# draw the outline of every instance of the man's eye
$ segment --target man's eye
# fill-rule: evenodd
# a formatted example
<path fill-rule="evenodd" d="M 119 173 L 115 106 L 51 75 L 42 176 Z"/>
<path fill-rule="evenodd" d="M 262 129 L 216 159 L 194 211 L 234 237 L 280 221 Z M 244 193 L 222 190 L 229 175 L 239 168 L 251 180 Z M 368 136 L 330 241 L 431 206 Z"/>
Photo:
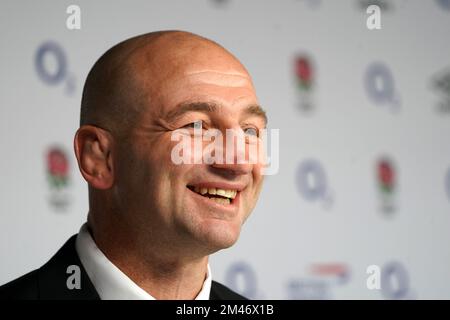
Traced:
<path fill-rule="evenodd" d="M 183 127 L 189 128 L 196 129 L 202 129 L 203 127 L 203 121 L 199 120 L 191 123 L 190 123 Z"/>
<path fill-rule="evenodd" d="M 246 128 L 245 127 L 244 132 L 246 135 L 257 136 L 258 136 L 258 132 L 257 129 L 250 127 L 251 128 Z"/>

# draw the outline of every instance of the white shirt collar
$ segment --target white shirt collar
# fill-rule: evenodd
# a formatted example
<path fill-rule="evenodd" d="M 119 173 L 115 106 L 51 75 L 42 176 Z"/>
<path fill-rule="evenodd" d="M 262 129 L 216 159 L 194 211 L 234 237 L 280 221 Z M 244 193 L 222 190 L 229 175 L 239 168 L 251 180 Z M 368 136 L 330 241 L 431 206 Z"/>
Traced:
<path fill-rule="evenodd" d="M 96 245 L 89 232 L 86 223 L 81 228 L 77 237 L 75 246 L 82 264 L 99 295 L 102 300 L 155 300 L 155 298 L 141 288 L 135 283 L 124 273 L 111 262 Z M 202 288 L 195 300 L 209 300 L 212 280 L 210 267 L 208 263 L 207 270 L 207 275 Z"/>

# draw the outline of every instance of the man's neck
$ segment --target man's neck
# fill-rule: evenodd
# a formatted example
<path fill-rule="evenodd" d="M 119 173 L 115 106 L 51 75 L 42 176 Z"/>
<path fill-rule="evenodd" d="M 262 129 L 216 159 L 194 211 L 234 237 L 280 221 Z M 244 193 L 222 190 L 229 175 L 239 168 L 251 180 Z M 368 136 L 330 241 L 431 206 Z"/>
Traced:
<path fill-rule="evenodd" d="M 97 246 L 110 261 L 140 287 L 156 299 L 167 299 L 169 300 L 182 299 L 188 300 L 195 299 L 202 288 L 207 274 L 208 257 L 196 258 L 183 258 L 175 255 L 171 257 L 161 252 L 161 248 L 155 248 L 151 251 L 152 243 L 147 244 L 145 252 L 136 249 L 142 247 L 129 241 L 121 240 L 116 234 L 114 239 L 100 237 L 97 233 L 96 237 L 92 236 Z"/>
<path fill-rule="evenodd" d="M 138 257 L 134 258 L 129 257 L 128 259 L 111 259 L 112 262 L 140 287 L 156 299 L 181 299 L 188 300 L 195 299 L 201 290 L 207 274 L 207 257 L 201 260 L 188 263 L 178 263 L 157 261 L 142 263 Z"/>

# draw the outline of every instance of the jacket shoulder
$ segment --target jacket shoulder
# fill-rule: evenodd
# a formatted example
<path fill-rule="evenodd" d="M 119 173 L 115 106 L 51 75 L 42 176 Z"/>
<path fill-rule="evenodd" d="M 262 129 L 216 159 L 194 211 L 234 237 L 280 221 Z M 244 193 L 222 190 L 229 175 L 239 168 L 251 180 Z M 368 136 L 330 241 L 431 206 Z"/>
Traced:
<path fill-rule="evenodd" d="M 0 287 L 0 300 L 14 300 L 18 299 L 29 300 L 39 299 L 38 276 L 38 270 L 35 270 L 1 286 Z"/>
<path fill-rule="evenodd" d="M 0 288 L 0 299 L 24 299 L 57 300 L 76 300 L 80 299 L 85 300 L 98 300 L 99 297 L 87 274 L 82 265 L 75 248 L 76 235 L 73 235 L 62 247 L 47 263 L 40 268 L 29 273 L 1 287 Z M 80 283 L 80 288 L 68 288 L 67 281 L 69 276 L 68 271 L 68 267 L 77 266 L 78 276 Z"/>
<path fill-rule="evenodd" d="M 233 291 L 227 287 L 220 283 L 215 281 L 212 281 L 210 297 L 211 300 L 247 300 L 247 298 Z"/>

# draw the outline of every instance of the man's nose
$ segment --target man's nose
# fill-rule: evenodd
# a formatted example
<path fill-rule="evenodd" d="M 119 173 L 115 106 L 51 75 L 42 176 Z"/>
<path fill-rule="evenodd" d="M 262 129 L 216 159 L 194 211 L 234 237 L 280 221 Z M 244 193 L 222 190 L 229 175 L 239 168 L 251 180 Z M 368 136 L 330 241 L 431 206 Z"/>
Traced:
<path fill-rule="evenodd" d="M 249 149 L 244 136 L 243 133 L 235 130 L 232 130 L 223 136 L 222 153 L 222 157 L 218 159 L 219 158 L 214 159 L 217 160 L 211 164 L 212 167 L 228 171 L 236 175 L 244 175 L 249 173 L 253 171 L 253 166 L 250 161 L 249 153 Z M 222 161 L 216 161 L 220 159 Z"/>

